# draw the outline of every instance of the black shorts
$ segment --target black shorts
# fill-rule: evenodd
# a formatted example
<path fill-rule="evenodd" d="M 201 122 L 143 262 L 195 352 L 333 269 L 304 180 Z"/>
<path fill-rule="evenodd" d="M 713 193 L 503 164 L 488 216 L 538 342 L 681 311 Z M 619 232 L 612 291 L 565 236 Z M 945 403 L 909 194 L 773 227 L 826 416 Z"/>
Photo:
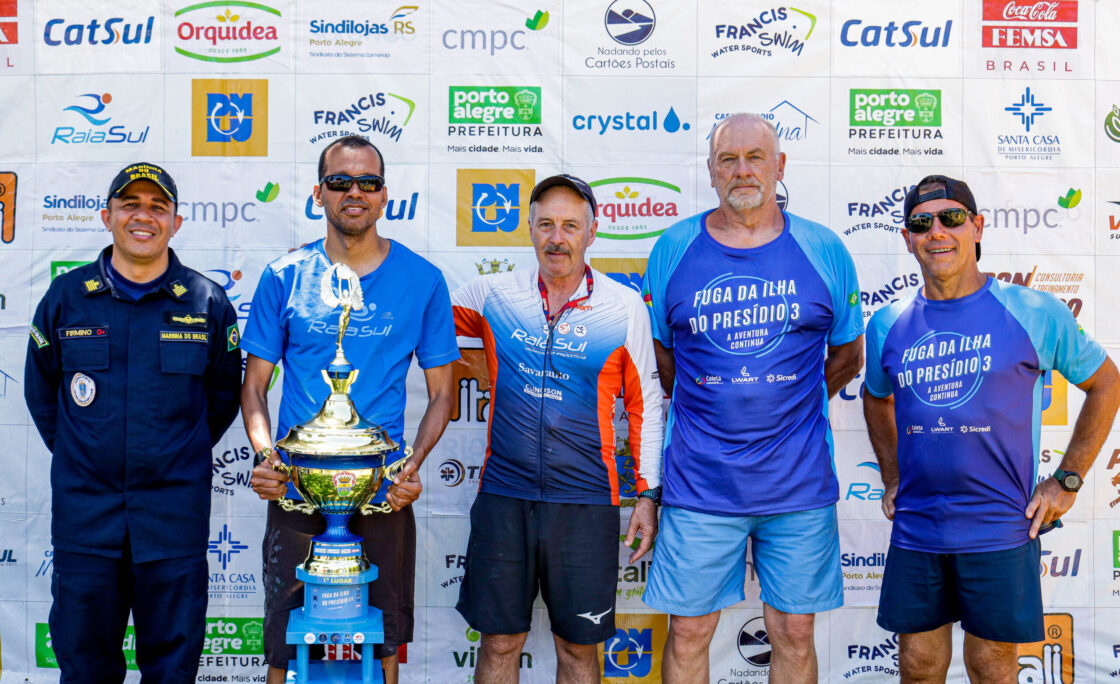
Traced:
<path fill-rule="evenodd" d="M 575 644 L 597 644 L 615 635 L 614 613 L 619 560 L 619 511 L 614 505 L 547 503 L 480 493 L 471 509 L 471 529 L 466 557 L 466 567 L 457 608 L 473 629 L 485 634 L 518 634 L 530 631 L 533 603 L 539 590 L 547 607 L 553 633 Z"/>
<path fill-rule="evenodd" d="M 887 631 L 919 634 L 959 620 L 964 631 L 986 640 L 1013 643 L 1029 643 L 1045 639 L 1039 568 L 1041 555 L 1040 543 L 1037 538 L 1018 547 L 1001 551 L 966 553 L 929 553 L 905 549 L 891 544 L 887 556 L 877 621 Z"/>
<path fill-rule="evenodd" d="M 383 610 L 385 642 L 374 647 L 378 659 L 395 655 L 400 644 L 412 641 L 414 624 L 414 595 L 416 548 L 416 527 L 412 506 L 390 514 L 353 515 L 348 528 L 363 539 L 363 549 L 369 561 L 378 567 L 378 578 L 369 585 L 369 603 Z M 284 643 L 290 609 L 303 606 L 303 582 L 296 579 L 295 568 L 308 557 L 312 537 L 325 531 L 326 523 L 322 515 L 283 511 L 276 502 L 270 502 L 262 551 L 264 567 L 262 575 L 265 600 L 264 625 L 264 649 L 266 662 L 272 667 L 287 668 L 289 661 L 295 659 L 296 646 Z M 311 659 L 323 658 L 322 645 L 313 645 Z"/>

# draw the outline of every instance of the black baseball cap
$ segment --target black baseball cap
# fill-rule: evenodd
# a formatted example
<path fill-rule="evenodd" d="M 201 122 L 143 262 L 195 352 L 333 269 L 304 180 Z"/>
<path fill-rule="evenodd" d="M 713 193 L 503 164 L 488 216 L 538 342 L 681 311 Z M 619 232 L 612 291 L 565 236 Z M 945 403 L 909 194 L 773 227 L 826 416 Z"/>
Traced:
<path fill-rule="evenodd" d="M 573 189 L 587 201 L 591 207 L 593 214 L 597 214 L 597 203 L 589 185 L 581 179 L 568 174 L 559 174 L 547 178 L 539 182 L 532 191 L 530 201 L 532 203 L 536 202 L 545 191 L 556 186 L 563 186 Z"/>
<path fill-rule="evenodd" d="M 978 214 L 977 206 L 972 192 L 965 182 L 942 175 L 931 175 L 925 177 L 912 187 L 907 193 L 904 200 L 904 220 L 909 217 L 916 205 L 935 199 L 948 199 L 960 203 L 973 214 Z M 976 259 L 980 260 L 981 250 L 980 243 L 976 243 Z M 919 195 L 919 189 L 925 190 Z"/>
<path fill-rule="evenodd" d="M 171 176 L 161 167 L 157 165 L 143 162 L 131 164 L 120 171 L 113 180 L 109 188 L 108 199 L 117 198 L 127 186 L 133 182 L 140 180 L 147 180 L 157 185 L 168 198 L 172 202 L 177 204 L 177 187 Z"/>

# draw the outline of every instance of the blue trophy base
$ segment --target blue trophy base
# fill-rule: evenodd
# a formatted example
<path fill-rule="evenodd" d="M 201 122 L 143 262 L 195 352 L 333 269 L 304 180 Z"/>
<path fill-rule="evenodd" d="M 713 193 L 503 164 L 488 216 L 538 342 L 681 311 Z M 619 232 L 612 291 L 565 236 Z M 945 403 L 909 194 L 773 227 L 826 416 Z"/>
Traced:
<path fill-rule="evenodd" d="M 374 645 L 384 642 L 382 610 L 367 604 L 368 584 L 378 576 L 376 565 L 369 569 L 356 575 L 325 578 L 313 575 L 297 566 L 296 576 L 304 582 L 304 606 L 290 611 L 285 643 L 296 646 L 297 658 L 289 662 L 286 681 L 295 684 L 342 684 L 346 683 L 383 684 L 380 662 L 374 655 Z M 350 644 L 361 649 L 361 660 L 309 661 L 309 647 L 314 644 L 331 645 Z"/>

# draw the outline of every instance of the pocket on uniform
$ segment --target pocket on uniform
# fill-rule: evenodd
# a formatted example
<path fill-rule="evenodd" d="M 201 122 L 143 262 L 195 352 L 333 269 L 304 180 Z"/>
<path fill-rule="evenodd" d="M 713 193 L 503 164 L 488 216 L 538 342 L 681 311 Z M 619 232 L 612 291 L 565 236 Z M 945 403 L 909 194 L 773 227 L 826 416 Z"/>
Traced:
<path fill-rule="evenodd" d="M 203 375 L 206 369 L 207 353 L 207 345 L 195 342 L 161 342 L 160 346 L 161 362 L 161 369 L 162 373 L 178 374 Z"/>
<path fill-rule="evenodd" d="M 110 356 L 108 339 L 83 339 L 79 340 L 64 341 L 61 344 L 61 362 L 63 371 L 92 371 L 108 369 Z"/>

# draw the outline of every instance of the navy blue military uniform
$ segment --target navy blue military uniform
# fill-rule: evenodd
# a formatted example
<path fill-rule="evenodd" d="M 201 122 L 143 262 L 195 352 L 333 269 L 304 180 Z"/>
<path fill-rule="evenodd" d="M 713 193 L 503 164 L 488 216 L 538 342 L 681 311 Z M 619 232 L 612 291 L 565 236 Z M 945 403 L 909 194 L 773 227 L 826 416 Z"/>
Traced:
<path fill-rule="evenodd" d="M 57 277 L 35 311 L 25 369 L 25 395 L 31 416 L 51 453 L 52 535 L 55 557 L 50 625 L 59 662 L 82 674 L 76 681 L 121 681 L 111 670 L 124 669 L 120 640 L 131 607 L 139 652 L 146 651 L 147 668 L 139 662 L 145 681 L 193 681 L 204 633 L 211 478 L 211 449 L 238 414 L 241 362 L 236 314 L 220 286 L 181 264 L 172 250 L 161 285 L 134 301 L 113 283 L 107 270 L 113 247 L 107 247 L 96 261 Z M 83 587 L 67 581 L 66 564 L 105 564 L 106 583 Z M 101 615 L 103 630 L 89 630 L 87 620 Z"/>

